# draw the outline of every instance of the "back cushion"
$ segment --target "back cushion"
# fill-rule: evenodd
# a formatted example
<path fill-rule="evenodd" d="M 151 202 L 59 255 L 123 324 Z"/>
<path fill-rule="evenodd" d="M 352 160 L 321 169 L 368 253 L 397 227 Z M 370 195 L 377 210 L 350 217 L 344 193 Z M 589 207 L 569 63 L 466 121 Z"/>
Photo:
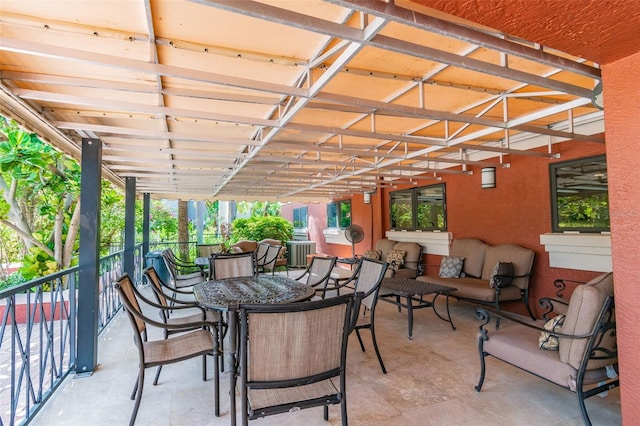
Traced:
<path fill-rule="evenodd" d="M 507 244 L 492 246 L 487 247 L 485 255 L 484 264 L 481 278 L 485 280 L 489 280 L 493 270 L 498 262 L 509 262 L 513 263 L 514 272 L 516 276 L 530 273 L 532 269 L 534 257 L 534 252 L 530 250 L 517 245 Z M 512 285 L 522 289 L 527 288 L 529 283 L 529 277 L 514 278 Z"/>
<path fill-rule="evenodd" d="M 417 266 L 421 259 L 419 259 L 421 251 L 421 247 L 419 244 L 412 242 L 399 242 L 394 245 L 393 250 L 405 251 L 404 262 L 403 268 L 413 269 L 417 269 Z"/>
<path fill-rule="evenodd" d="M 464 258 L 463 271 L 466 275 L 470 275 L 477 278 L 481 276 L 487 245 L 479 239 L 469 238 L 471 239 L 454 239 L 451 246 L 450 253 L 451 256 L 460 257 Z"/>
<path fill-rule="evenodd" d="M 608 296 L 613 296 L 613 277 L 612 272 L 598 276 L 586 284 L 576 287 L 570 299 L 564 323 L 561 332 L 565 334 L 572 334 L 577 335 L 590 333 L 594 326 L 604 302 Z M 587 339 L 571 339 L 559 337 L 559 353 L 561 361 L 570 365 L 578 370 L 587 344 Z M 611 363 L 611 359 L 603 362 L 590 361 L 589 369 L 598 368 Z M 612 337 L 606 344 L 607 347 L 615 346 L 615 341 Z"/>
<path fill-rule="evenodd" d="M 388 253 L 397 243 L 397 242 L 392 240 L 386 239 L 381 239 L 376 242 L 376 243 L 375 249 L 381 251 L 381 255 L 380 257 L 384 262 L 387 257 Z"/>

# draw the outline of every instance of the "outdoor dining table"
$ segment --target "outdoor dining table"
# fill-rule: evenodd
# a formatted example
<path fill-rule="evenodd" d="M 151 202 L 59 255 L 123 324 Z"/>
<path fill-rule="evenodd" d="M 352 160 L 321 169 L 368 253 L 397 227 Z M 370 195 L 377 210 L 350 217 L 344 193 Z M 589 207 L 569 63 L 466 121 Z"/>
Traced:
<path fill-rule="evenodd" d="M 230 407 L 231 425 L 236 425 L 236 414 L 235 389 L 238 365 L 237 354 L 238 313 L 240 305 L 249 304 L 269 304 L 298 302 L 310 299 L 315 293 L 314 288 L 308 285 L 286 277 L 274 275 L 257 275 L 259 276 L 228 278 L 224 279 L 207 281 L 194 286 L 194 294 L 196 303 L 201 307 L 228 313 L 229 341 L 227 356 L 230 368 Z"/>

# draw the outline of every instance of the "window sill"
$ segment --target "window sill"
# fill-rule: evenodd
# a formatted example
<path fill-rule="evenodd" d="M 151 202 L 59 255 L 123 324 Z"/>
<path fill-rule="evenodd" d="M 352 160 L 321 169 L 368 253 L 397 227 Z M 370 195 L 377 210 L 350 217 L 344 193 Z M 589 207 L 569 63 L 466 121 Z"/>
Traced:
<path fill-rule="evenodd" d="M 545 250 L 549 253 L 549 265 L 553 267 L 601 272 L 608 272 L 612 271 L 611 247 L 611 238 L 610 234 L 565 233 L 549 233 L 540 235 L 540 243 L 545 246 Z"/>
<path fill-rule="evenodd" d="M 448 255 L 450 243 L 453 235 L 449 232 L 427 231 L 386 231 L 386 237 L 392 240 L 402 242 L 415 242 L 423 246 L 425 254 Z"/>
<path fill-rule="evenodd" d="M 335 244 L 351 246 L 351 243 L 346 239 L 345 234 L 345 230 L 337 228 L 327 228 L 323 230 L 323 234 L 327 243 L 331 244 Z"/>

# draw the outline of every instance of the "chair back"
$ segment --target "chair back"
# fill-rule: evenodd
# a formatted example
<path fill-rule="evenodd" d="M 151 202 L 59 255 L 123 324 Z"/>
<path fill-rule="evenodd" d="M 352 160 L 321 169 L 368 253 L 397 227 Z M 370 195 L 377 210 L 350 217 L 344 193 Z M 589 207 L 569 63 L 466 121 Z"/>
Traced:
<path fill-rule="evenodd" d="M 243 382 L 286 381 L 301 379 L 300 384 L 306 384 L 340 375 L 345 369 L 347 341 L 352 310 L 355 299 L 352 293 L 318 301 L 286 304 L 241 305 L 241 357 Z"/>
<path fill-rule="evenodd" d="M 328 282 L 331 273 L 336 263 L 336 257 L 322 257 L 314 256 L 311 260 L 308 270 L 306 283 L 313 287 L 321 286 Z"/>
<path fill-rule="evenodd" d="M 147 279 L 148 283 L 150 284 L 157 302 L 163 306 L 169 306 L 163 288 L 160 277 L 158 276 L 157 272 L 153 266 L 151 266 L 143 270 L 143 274 Z"/>
<path fill-rule="evenodd" d="M 275 265 L 281 250 L 283 246 L 275 245 L 269 245 L 266 252 L 262 266 L 263 271 L 269 270 L 270 271 L 275 269 Z"/>
<path fill-rule="evenodd" d="M 125 273 L 117 279 L 114 285 L 118 293 L 132 325 L 135 331 L 135 338 L 138 348 L 142 348 L 142 342 L 146 340 L 146 322 L 142 319 L 143 315 L 135 293 L 134 286 L 130 279 L 129 275 Z"/>
<path fill-rule="evenodd" d="M 367 258 L 362 258 L 358 266 L 358 270 L 355 272 L 356 276 L 355 287 L 354 291 L 363 293 L 362 305 L 369 309 L 373 309 L 377 301 L 378 292 L 388 266 L 387 263 Z"/>
<path fill-rule="evenodd" d="M 255 252 L 250 252 L 248 253 L 225 254 L 213 255 L 210 262 L 211 279 L 215 280 L 227 278 L 244 277 L 248 277 L 256 275 L 257 270 Z"/>
<path fill-rule="evenodd" d="M 198 244 L 197 249 L 198 257 L 208 257 L 213 254 L 218 254 L 223 253 L 224 249 L 224 244 L 220 243 L 214 244 Z"/>
<path fill-rule="evenodd" d="M 264 265 L 265 259 L 269 246 L 269 244 L 263 243 L 259 243 L 257 246 L 256 255 L 256 259 L 258 267 L 260 268 Z"/>

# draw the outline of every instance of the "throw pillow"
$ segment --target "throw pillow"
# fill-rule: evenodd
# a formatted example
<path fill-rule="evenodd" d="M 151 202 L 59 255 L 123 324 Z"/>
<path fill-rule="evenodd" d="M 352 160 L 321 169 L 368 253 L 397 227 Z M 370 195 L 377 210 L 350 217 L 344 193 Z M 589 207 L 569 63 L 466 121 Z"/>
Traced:
<path fill-rule="evenodd" d="M 492 288 L 502 288 L 507 286 L 511 284 L 513 280 L 513 276 L 515 275 L 514 270 L 513 263 L 509 262 L 498 262 L 495 266 L 490 277 L 489 282 L 489 286 Z"/>
<path fill-rule="evenodd" d="M 463 257 L 447 256 L 443 256 L 441 263 L 439 272 L 439 276 L 445 278 L 459 278 L 462 270 L 464 259 Z"/>
<path fill-rule="evenodd" d="M 404 262 L 404 258 L 407 251 L 401 250 L 393 250 L 393 249 L 388 252 L 387 256 L 386 261 L 389 265 L 390 269 L 397 271 Z"/>
<path fill-rule="evenodd" d="M 376 260 L 380 260 L 382 254 L 381 250 L 368 250 L 361 256 L 364 258 L 366 258 Z"/>
<path fill-rule="evenodd" d="M 541 336 L 539 338 L 539 348 L 545 350 L 558 350 L 559 346 L 559 341 L 557 336 L 555 336 L 548 332 L 541 332 Z M 544 329 L 556 333 L 560 332 L 566 315 L 558 315 L 553 318 L 547 321 L 544 325 Z"/>

